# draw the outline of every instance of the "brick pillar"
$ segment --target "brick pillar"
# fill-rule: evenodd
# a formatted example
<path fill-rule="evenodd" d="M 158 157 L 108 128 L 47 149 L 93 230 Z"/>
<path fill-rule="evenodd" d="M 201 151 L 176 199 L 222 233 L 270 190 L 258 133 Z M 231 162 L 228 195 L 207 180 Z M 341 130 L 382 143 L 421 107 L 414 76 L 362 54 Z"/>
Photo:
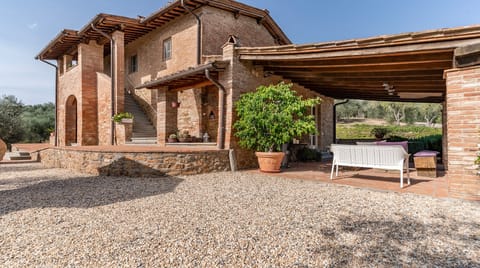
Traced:
<path fill-rule="evenodd" d="M 224 71 L 219 74 L 219 82 L 224 86 L 225 90 L 225 94 L 224 99 L 225 103 L 224 110 L 222 111 L 219 109 L 218 113 L 223 112 L 224 114 L 225 118 L 225 122 L 224 137 L 225 137 L 224 146 L 225 149 L 231 149 L 234 145 L 233 128 L 232 130 L 233 123 L 235 119 L 234 108 L 234 98 L 239 96 L 239 92 L 235 92 L 233 82 L 233 77 L 236 64 L 239 64 L 237 57 L 236 59 L 235 46 L 237 46 L 233 43 L 226 43 L 223 47 L 223 60 L 227 60 L 231 62 Z M 221 130 L 219 128 L 217 135 L 217 141 L 218 141 L 220 133 Z M 221 100 L 220 92 L 219 93 L 219 104 Z M 219 126 L 220 128 L 220 121 Z"/>
<path fill-rule="evenodd" d="M 115 92 L 115 113 L 124 112 L 124 107 L 125 77 L 125 64 L 124 41 L 124 33 L 120 31 L 116 31 L 112 33 L 112 37 L 115 41 L 115 52 L 113 56 L 115 61 L 115 65 L 113 70 L 114 72 L 116 85 Z"/>
<path fill-rule="evenodd" d="M 158 90 L 157 101 L 158 99 L 157 106 L 157 144 L 161 146 L 166 146 L 166 140 L 170 134 L 177 132 L 177 128 L 178 108 L 172 108 L 171 102 L 178 102 L 178 95 L 176 91 L 170 91 L 166 88 L 161 88 L 163 89 Z"/>
<path fill-rule="evenodd" d="M 448 191 L 450 196 L 460 198 L 475 200 L 480 200 L 480 178 L 477 174 L 477 167 L 474 163 L 479 149 L 477 144 L 480 144 L 480 134 L 479 130 L 480 122 L 480 66 L 468 68 L 447 70 L 445 74 L 447 86 L 446 95 L 447 139 L 448 161 Z"/>
<path fill-rule="evenodd" d="M 89 44 L 80 43 L 78 47 L 78 63 L 81 68 L 81 77 L 82 93 L 79 101 L 79 105 L 78 109 L 81 109 L 81 116 L 78 118 L 79 122 L 79 136 L 77 142 L 81 145 L 98 145 L 98 112 L 97 107 L 98 103 L 97 88 L 97 72 L 103 72 L 103 46 L 99 45 L 94 41 L 90 41 Z"/>

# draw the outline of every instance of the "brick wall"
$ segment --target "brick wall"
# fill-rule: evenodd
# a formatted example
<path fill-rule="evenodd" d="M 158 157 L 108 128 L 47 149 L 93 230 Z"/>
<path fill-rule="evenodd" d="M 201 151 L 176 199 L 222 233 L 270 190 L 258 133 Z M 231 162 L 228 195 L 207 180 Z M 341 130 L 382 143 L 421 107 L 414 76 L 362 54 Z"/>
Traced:
<path fill-rule="evenodd" d="M 103 46 L 97 45 L 95 41 L 90 41 L 90 44 L 79 44 L 78 49 L 79 67 L 81 67 L 82 85 L 81 106 L 78 106 L 82 116 L 79 121 L 81 125 L 79 127 L 81 131 L 79 143 L 81 145 L 98 145 L 98 131 L 97 124 L 98 126 L 97 95 L 97 72 L 103 72 Z"/>
<path fill-rule="evenodd" d="M 145 82 L 170 74 L 183 70 L 196 65 L 196 23 L 194 19 L 190 14 L 177 19 L 173 22 L 161 27 L 125 46 L 125 62 L 127 67 L 129 66 L 131 56 L 137 55 L 138 71 L 133 73 L 128 73 L 128 68 L 126 73 L 133 86 L 137 86 Z M 170 60 L 163 60 L 163 40 L 172 37 L 172 56 Z"/>
<path fill-rule="evenodd" d="M 276 45 L 275 39 L 272 36 L 262 24 L 257 23 L 256 19 L 242 15 L 235 18 L 234 13 L 208 6 L 201 8 L 202 17 L 201 15 L 203 29 L 202 44 L 203 55 L 222 55 L 222 46 L 227 40 L 230 35 L 234 35 L 239 38 L 240 46 L 248 47 Z"/>
<path fill-rule="evenodd" d="M 446 97 L 447 135 L 448 165 L 448 190 L 450 196 L 467 199 L 480 200 L 480 178 L 477 174 L 477 166 L 473 164 L 479 151 L 480 137 L 479 127 L 480 125 L 480 67 L 450 70 L 445 73 L 447 85 Z"/>
<path fill-rule="evenodd" d="M 58 114 L 58 145 L 63 146 L 70 145 L 70 138 L 68 144 L 66 139 L 67 133 L 67 129 L 71 131 L 74 130 L 70 125 L 72 122 L 70 121 L 68 128 L 66 118 L 67 99 L 72 96 L 76 100 L 78 108 L 81 104 L 81 86 L 82 84 L 81 69 L 78 65 L 70 68 L 66 70 L 59 70 L 60 74 L 58 84 L 58 108 L 57 106 Z M 77 119 L 80 123 L 81 113 L 77 111 Z"/>
<path fill-rule="evenodd" d="M 111 98 L 111 79 L 108 75 L 101 73 L 97 73 L 97 84 L 98 106 L 98 135 L 99 145 L 112 145 L 111 133 L 112 119 Z"/>
<path fill-rule="evenodd" d="M 178 109 L 171 107 L 171 102 L 178 102 L 178 96 L 177 92 L 172 92 L 165 88 L 158 90 L 158 95 L 157 112 L 158 110 L 157 119 L 157 144 L 165 146 L 166 140 L 170 134 L 176 133 L 178 126 L 177 128 Z"/>

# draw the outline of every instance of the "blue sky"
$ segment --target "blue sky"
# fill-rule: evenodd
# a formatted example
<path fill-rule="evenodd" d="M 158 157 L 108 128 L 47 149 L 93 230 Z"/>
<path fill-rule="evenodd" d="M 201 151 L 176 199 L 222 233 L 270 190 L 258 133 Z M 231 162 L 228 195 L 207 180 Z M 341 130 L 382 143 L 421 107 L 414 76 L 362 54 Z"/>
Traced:
<path fill-rule="evenodd" d="M 241 0 L 241 2 L 269 10 L 271 15 L 294 43 L 307 43 L 348 39 L 459 26 L 480 24 L 478 13 L 480 9 L 480 0 L 459 0 L 455 1 L 437 0 L 308 0 Z M 165 5 L 169 1 L 163 0 L 137 0 L 133 1 L 95 0 L 70 1 L 65 0 L 4 0 L 0 12 L 0 95 L 11 94 L 16 96 L 26 104 L 34 104 L 54 101 L 54 68 L 33 59 L 39 51 L 64 28 L 79 30 L 97 13 L 108 13 L 134 17 L 138 15 L 146 16 Z"/>

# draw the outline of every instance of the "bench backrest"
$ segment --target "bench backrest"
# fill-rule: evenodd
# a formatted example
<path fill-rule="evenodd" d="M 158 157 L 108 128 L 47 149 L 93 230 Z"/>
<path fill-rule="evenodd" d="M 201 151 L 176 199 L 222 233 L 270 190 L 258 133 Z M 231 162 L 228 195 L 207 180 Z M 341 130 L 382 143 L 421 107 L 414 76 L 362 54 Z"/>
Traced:
<path fill-rule="evenodd" d="M 331 144 L 331 150 L 334 155 L 334 162 L 340 165 L 344 165 L 368 167 L 377 167 L 394 168 L 402 166 L 405 160 L 409 157 L 401 145 L 382 146 L 370 145 L 353 145 Z"/>

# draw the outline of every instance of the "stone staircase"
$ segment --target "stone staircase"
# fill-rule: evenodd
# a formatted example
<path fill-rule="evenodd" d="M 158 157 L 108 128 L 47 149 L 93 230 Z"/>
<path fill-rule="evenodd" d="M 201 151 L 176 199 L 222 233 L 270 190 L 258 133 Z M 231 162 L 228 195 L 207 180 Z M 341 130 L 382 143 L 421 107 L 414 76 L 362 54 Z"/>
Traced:
<path fill-rule="evenodd" d="M 156 130 L 152 123 L 149 120 L 140 106 L 130 94 L 125 93 L 125 105 L 124 110 L 129 113 L 133 114 L 134 118 L 133 130 L 132 141 L 127 144 L 156 144 Z"/>

